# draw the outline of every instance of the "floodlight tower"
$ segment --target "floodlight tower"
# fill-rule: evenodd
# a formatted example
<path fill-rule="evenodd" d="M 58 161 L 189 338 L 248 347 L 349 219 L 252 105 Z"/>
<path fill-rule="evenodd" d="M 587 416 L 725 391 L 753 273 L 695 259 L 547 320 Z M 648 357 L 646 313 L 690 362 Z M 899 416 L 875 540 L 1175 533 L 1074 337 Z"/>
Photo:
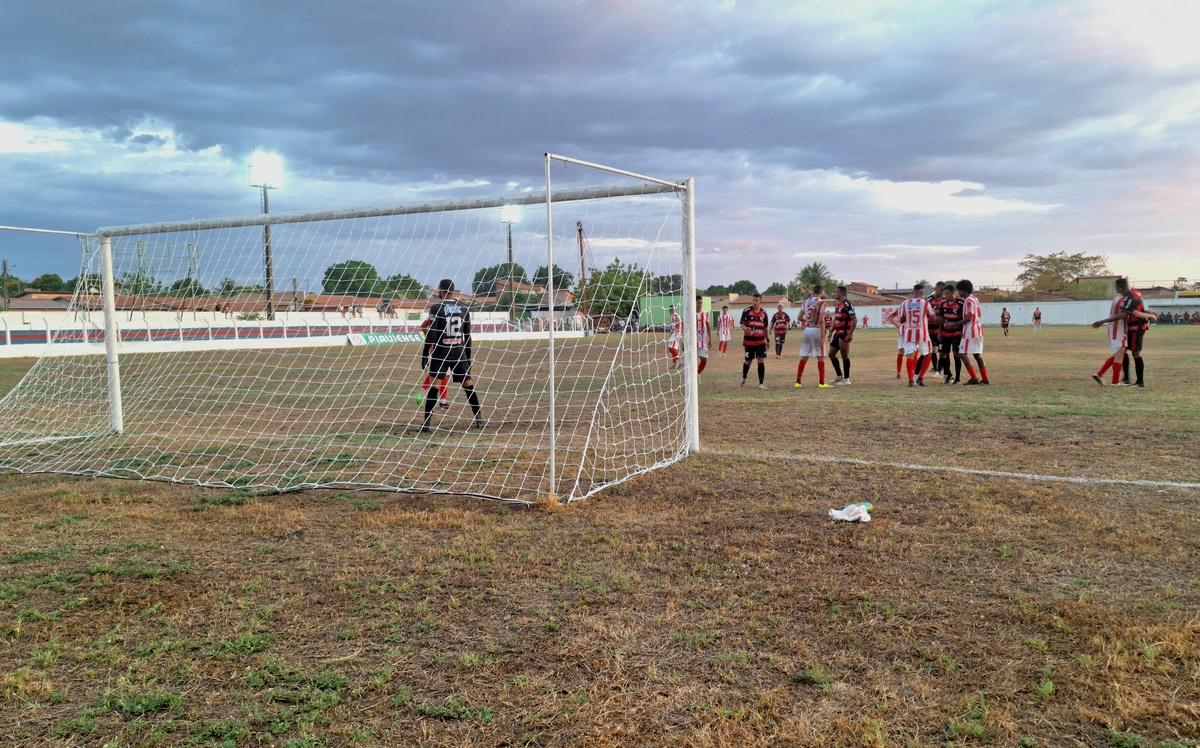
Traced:
<path fill-rule="evenodd" d="M 509 312 L 510 322 L 515 324 L 515 303 L 516 297 L 513 285 L 514 281 L 514 265 L 512 235 L 512 225 L 521 219 L 521 209 L 519 205 L 504 205 L 500 207 L 501 222 L 506 225 L 507 233 L 508 288 L 510 295 L 510 308 Z"/>
<path fill-rule="evenodd" d="M 249 168 L 250 178 L 250 186 L 261 189 L 261 206 L 264 216 L 269 214 L 268 190 L 278 188 L 282 185 L 282 164 L 280 155 L 256 150 L 252 155 Z M 265 276 L 266 296 L 266 315 L 268 320 L 275 320 L 273 297 L 273 269 L 270 224 L 264 223 Z"/>

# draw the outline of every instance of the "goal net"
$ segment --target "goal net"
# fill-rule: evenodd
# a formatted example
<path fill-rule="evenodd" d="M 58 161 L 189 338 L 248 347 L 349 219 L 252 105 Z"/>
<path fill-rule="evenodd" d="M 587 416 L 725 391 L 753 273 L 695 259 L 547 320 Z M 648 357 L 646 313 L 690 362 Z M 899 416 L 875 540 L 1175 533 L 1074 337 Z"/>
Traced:
<path fill-rule="evenodd" d="M 0 402 L 0 472 L 53 472 L 280 491 L 329 487 L 469 495 L 518 502 L 577 500 L 642 472 L 677 461 L 695 447 L 694 367 L 672 366 L 663 330 L 632 331 L 642 297 L 674 293 L 685 310 L 694 285 L 690 261 L 690 184 L 651 180 L 621 172 L 616 186 L 557 188 L 550 183 L 552 157 L 576 180 L 596 166 L 547 155 L 546 192 L 338 211 L 277 214 L 100 229 L 86 240 L 75 297 L 34 367 Z M 470 375 L 480 404 L 480 428 L 463 387 L 451 378 L 444 394 L 426 379 L 422 325 L 441 279 L 452 280 L 472 322 Z M 426 387 L 439 399 L 424 432 Z"/>

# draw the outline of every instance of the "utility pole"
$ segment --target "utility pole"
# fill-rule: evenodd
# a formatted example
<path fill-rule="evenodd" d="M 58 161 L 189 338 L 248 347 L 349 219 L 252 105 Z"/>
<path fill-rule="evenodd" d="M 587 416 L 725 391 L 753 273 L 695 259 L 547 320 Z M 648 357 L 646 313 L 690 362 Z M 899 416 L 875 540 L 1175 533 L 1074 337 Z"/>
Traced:
<path fill-rule="evenodd" d="M 578 244 L 580 264 L 580 310 L 585 317 L 588 313 L 586 291 L 587 279 L 585 266 L 583 224 L 582 221 L 577 221 Z"/>
<path fill-rule="evenodd" d="M 0 283 L 2 283 L 3 291 L 4 310 L 7 311 L 9 307 L 9 286 L 8 282 L 9 274 L 9 267 L 8 260 L 6 259 L 0 261 Z"/>

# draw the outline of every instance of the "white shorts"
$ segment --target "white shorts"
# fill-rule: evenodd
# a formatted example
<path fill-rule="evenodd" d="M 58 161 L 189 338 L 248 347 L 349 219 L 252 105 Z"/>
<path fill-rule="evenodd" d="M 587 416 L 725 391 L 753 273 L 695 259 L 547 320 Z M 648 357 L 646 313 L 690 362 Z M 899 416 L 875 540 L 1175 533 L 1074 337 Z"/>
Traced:
<path fill-rule="evenodd" d="M 678 335 L 676 333 L 672 333 L 669 337 L 667 344 L 669 348 L 677 348 L 678 339 Z"/>
<path fill-rule="evenodd" d="M 897 348 L 901 351 L 905 349 L 905 342 L 903 337 L 903 333 L 898 332 L 898 344 Z"/>
<path fill-rule="evenodd" d="M 730 340 L 730 335 L 726 334 L 720 334 L 719 337 L 719 342 L 729 342 Z"/>
<path fill-rule="evenodd" d="M 822 336 L 819 328 L 805 328 L 804 330 L 799 352 L 801 358 L 812 356 L 825 356 L 825 341 Z"/>
<path fill-rule="evenodd" d="M 1110 340 L 1110 351 L 1114 356 L 1120 352 L 1122 348 L 1126 348 L 1126 336 L 1123 336 L 1115 340 Z"/>
<path fill-rule="evenodd" d="M 904 343 L 904 352 L 906 356 L 916 354 L 924 356 L 930 354 L 931 348 L 930 341 L 925 340 L 917 342 L 908 342 Z"/>
<path fill-rule="evenodd" d="M 978 338 L 961 338 L 959 345 L 959 354 L 977 354 L 982 355 L 983 351 L 983 337 Z"/>

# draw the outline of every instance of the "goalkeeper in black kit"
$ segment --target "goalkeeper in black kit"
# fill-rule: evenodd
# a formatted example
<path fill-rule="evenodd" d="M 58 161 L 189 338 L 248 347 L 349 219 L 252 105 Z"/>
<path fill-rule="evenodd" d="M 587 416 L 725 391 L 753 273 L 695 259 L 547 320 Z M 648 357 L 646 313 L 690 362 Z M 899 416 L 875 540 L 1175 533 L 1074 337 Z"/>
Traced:
<path fill-rule="evenodd" d="M 423 368 L 428 365 L 430 379 L 444 387 L 446 378 L 452 377 L 454 382 L 461 384 L 473 413 L 475 428 L 481 428 L 485 425 L 481 415 L 481 407 L 470 372 L 471 358 L 471 326 L 469 311 L 454 298 L 456 291 L 452 279 L 444 279 L 439 282 L 437 292 L 439 301 L 429 308 L 428 317 L 423 326 L 425 330 L 425 341 L 422 359 Z M 424 418 L 420 431 L 425 434 L 431 431 L 431 416 L 437 403 L 439 387 L 429 386 L 424 401 Z"/>

